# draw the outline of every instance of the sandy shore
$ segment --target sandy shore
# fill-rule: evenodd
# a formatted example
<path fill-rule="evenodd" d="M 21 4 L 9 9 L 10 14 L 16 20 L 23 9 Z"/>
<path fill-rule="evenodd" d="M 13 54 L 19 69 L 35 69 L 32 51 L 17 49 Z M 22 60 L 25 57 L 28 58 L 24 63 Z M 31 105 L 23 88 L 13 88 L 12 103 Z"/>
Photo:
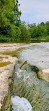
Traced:
<path fill-rule="evenodd" d="M 4 52 L 7 52 L 12 51 L 10 52 L 15 51 L 19 48 L 25 47 L 27 45 L 25 44 L 20 43 L 22 44 L 19 43 L 10 43 L 12 44 L 8 43 L 0 43 L 0 111 L 1 111 L 5 98 L 6 97 L 7 97 L 9 90 L 9 77 L 10 79 L 12 72 L 13 74 L 14 66 L 15 66 L 17 59 L 18 61 L 17 57 L 12 57 L 12 56 L 8 54 L 9 55 L 4 54 Z"/>

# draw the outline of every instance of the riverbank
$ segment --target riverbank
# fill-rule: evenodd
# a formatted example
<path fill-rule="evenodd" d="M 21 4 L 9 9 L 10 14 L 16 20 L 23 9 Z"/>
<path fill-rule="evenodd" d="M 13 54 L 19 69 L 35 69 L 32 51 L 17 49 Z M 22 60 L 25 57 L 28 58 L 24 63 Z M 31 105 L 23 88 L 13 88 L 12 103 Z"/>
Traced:
<path fill-rule="evenodd" d="M 49 42 L 49 35 L 36 37 L 31 38 L 28 40 L 24 40 L 26 41 L 22 40 L 18 40 L 18 41 L 15 39 L 1 34 L 0 37 L 0 43 L 36 43 L 45 42 Z"/>
<path fill-rule="evenodd" d="M 49 61 L 48 57 L 49 59 L 49 43 L 32 43 L 34 44 L 30 43 L 32 44 L 17 43 L 0 43 L 0 111 L 12 111 L 10 110 L 11 102 L 10 91 L 12 94 L 11 85 L 11 80 L 13 80 L 13 75 L 15 74 L 13 74 L 15 71 L 15 64 L 17 69 L 17 66 L 18 64 L 18 66 L 22 66 L 20 67 L 18 67 L 18 71 L 21 75 L 21 68 L 22 68 L 24 71 L 22 73 L 24 73 L 25 78 L 28 79 L 29 76 L 29 80 L 32 85 L 32 81 L 35 85 L 35 87 L 34 88 L 37 86 L 37 90 L 40 85 L 41 86 L 41 89 L 42 87 L 42 84 L 44 87 L 45 83 L 47 85 L 43 88 L 47 87 L 47 91 L 49 91 L 48 88 L 47 84 L 49 83 L 49 64 L 48 59 Z M 21 83 L 19 88 L 19 83 L 18 86 L 17 85 L 17 80 L 16 83 L 16 88 L 15 86 L 13 90 L 15 93 L 15 88 L 17 92 L 17 88 L 18 88 L 18 91 L 22 98 L 24 94 L 22 90 L 23 90 L 23 87 L 25 91 L 25 85 L 27 84 L 24 85 L 23 81 L 22 84 Z M 17 59 L 19 59 L 18 55 L 21 55 L 22 57 L 24 56 L 24 57 L 28 57 L 25 59 L 24 60 L 26 61 L 23 63 L 23 60 L 22 63 Z M 21 54 L 19 53 L 22 48 L 23 50 L 25 46 L 26 47 L 28 47 L 29 48 L 26 48 L 25 49 L 23 52 L 25 52 L 23 56 L 21 51 Z M 31 74 L 30 76 L 25 74 L 29 74 L 29 72 L 28 67 L 31 71 L 32 75 Z M 31 60 L 29 61 L 31 61 L 31 65 L 29 65 L 27 61 Z M 37 64 L 34 65 L 34 63 L 35 59 Z M 31 101 L 31 103 L 33 99 L 32 96 L 28 98 L 32 98 Z M 21 88 L 22 85 L 22 88 L 20 92 L 19 89 L 20 87 Z M 26 65 L 26 68 L 25 67 L 26 70 L 23 69 L 25 66 L 25 65 Z M 38 73 L 37 72 L 37 68 L 39 68 Z M 38 87 L 38 84 L 37 83 L 39 82 L 40 84 Z M 26 99 L 26 95 L 24 96 Z M 36 101 L 36 97 L 35 95 L 35 99 Z M 17 62 L 17 65 L 16 66 L 16 62 Z M 24 63 L 27 63 L 25 64 L 24 66 Z M 33 93 L 34 91 L 34 90 L 33 88 Z M 43 89 L 40 90 L 44 91 L 43 90 Z M 20 68 L 20 73 L 19 71 Z M 28 76 L 27 78 L 25 77 Z M 27 95 L 28 94 L 30 93 L 27 93 Z M 30 103 L 29 99 L 28 100 Z M 44 55 L 44 59 L 43 57 Z M 47 60 L 46 58 L 47 56 Z M 41 66 L 41 70 L 40 68 Z M 37 77 L 36 75 L 37 73 Z M 43 80 L 44 78 L 44 82 Z M 26 90 L 28 91 L 28 89 Z M 46 67 L 43 67 L 44 66 Z M 38 90 L 37 91 L 38 93 Z M 25 93 L 26 94 L 26 91 Z M 47 95 L 47 92 L 46 93 Z M 25 51 L 26 50 L 26 52 Z"/>
<path fill-rule="evenodd" d="M 9 93 L 9 87 L 11 80 L 10 82 L 10 77 L 11 79 L 14 71 L 14 69 L 16 62 L 18 59 L 17 57 L 12 57 L 18 49 L 26 46 L 26 44 L 14 43 L 9 44 L 11 43 L 3 43 L 5 44 L 1 43 L 0 44 L 0 111 L 7 111 L 5 110 L 9 111 L 9 110 L 11 103 Z M 13 55 L 12 56 L 12 54 L 13 54 Z"/>

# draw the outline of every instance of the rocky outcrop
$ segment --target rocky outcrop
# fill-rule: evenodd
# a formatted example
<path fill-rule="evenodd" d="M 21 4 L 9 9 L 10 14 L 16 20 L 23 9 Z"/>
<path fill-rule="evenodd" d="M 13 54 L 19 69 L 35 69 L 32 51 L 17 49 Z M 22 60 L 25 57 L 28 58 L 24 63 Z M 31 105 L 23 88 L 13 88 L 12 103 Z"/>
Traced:
<path fill-rule="evenodd" d="M 8 108 L 9 110 L 10 100 L 10 95 L 9 92 L 10 94 L 9 89 L 11 87 L 9 87 L 11 83 L 10 79 L 12 76 L 14 71 L 14 67 L 16 63 L 16 59 L 17 60 L 16 58 L 14 62 L 13 60 L 13 64 L 8 65 L 4 67 L 0 68 L 0 111 L 6 111 L 6 110 L 9 111 Z M 4 109 L 5 107 L 5 110 L 3 110 Z"/>
<path fill-rule="evenodd" d="M 37 75 L 39 76 L 37 77 L 45 80 L 49 82 L 49 69 L 44 69 L 40 71 L 39 71 Z"/>
<path fill-rule="evenodd" d="M 10 111 L 11 100 L 10 95 L 10 88 L 9 90 L 11 83 L 11 79 L 13 75 L 14 69 L 17 59 L 17 57 L 11 57 L 13 56 L 11 55 L 15 53 L 17 49 L 22 47 L 26 45 L 25 44 L 21 44 L 21 46 L 18 42 L 17 44 L 15 43 L 11 44 L 5 43 L 7 44 L 3 43 L 5 44 L 0 43 L 0 111 Z M 10 52 L 11 50 L 11 54 Z M 15 51 L 15 52 L 14 52 L 14 51 Z M 13 52 L 13 53 L 12 53 L 12 52 Z"/>

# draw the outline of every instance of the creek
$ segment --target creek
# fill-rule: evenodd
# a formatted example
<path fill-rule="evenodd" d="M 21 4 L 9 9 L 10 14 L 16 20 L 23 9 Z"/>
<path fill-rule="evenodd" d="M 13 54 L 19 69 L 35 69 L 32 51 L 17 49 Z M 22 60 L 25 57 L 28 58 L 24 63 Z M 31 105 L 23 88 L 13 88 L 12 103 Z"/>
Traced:
<path fill-rule="evenodd" d="M 18 61 L 16 62 L 15 71 L 13 79 L 13 85 L 11 97 L 11 101 L 12 109 L 10 110 L 15 111 L 49 111 L 49 82 L 48 82 L 42 78 L 41 79 L 37 76 L 39 71 L 44 69 L 48 69 L 49 67 L 49 42 L 47 43 L 48 42 L 44 43 L 45 42 L 41 43 L 43 42 L 39 43 L 32 43 L 25 48 L 19 51 L 18 56 Z"/>

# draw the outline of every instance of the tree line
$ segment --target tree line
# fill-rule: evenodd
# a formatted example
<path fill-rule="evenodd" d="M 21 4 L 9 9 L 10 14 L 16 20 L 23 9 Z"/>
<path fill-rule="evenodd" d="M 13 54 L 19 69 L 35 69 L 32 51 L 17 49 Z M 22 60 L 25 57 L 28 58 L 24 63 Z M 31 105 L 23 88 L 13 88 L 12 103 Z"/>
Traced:
<path fill-rule="evenodd" d="M 43 22 L 37 25 L 35 23 L 26 25 L 26 23 L 21 21 L 21 19 L 20 21 L 21 11 L 19 11 L 19 7 L 20 5 L 18 1 L 19 0 L 16 0 L 16 4 L 15 5 L 15 0 L 6 0 L 8 1 L 4 0 L 0 0 L 0 42 L 18 42 L 23 41 L 21 42 L 26 41 L 30 41 L 32 39 L 37 38 L 35 39 L 42 38 L 48 38 L 49 40 L 49 21 L 48 21 L 45 23 Z"/>

